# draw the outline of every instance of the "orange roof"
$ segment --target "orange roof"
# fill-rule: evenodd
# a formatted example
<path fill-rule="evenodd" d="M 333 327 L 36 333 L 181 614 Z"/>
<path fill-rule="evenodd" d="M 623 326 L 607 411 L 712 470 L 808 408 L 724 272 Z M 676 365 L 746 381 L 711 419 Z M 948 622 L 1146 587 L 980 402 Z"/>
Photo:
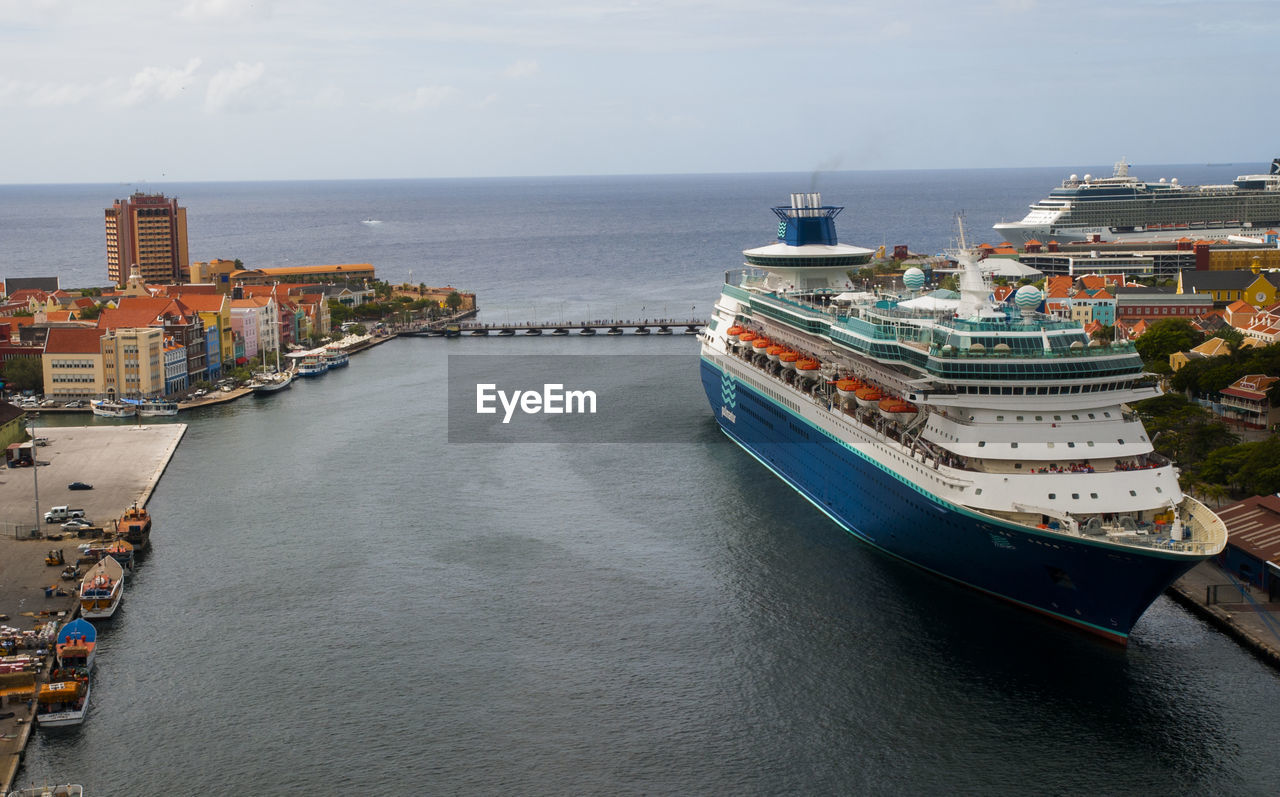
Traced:
<path fill-rule="evenodd" d="M 1079 281 L 1083 287 L 1090 289 L 1097 289 L 1105 287 L 1106 283 L 1105 279 L 1099 275 L 1094 274 L 1082 275 Z"/>
<path fill-rule="evenodd" d="M 212 294 L 199 293 L 191 294 L 184 292 L 178 295 L 183 305 L 196 312 L 221 312 L 227 299 L 226 295 L 216 293 Z"/>
<path fill-rule="evenodd" d="M 71 310 L 54 310 L 45 312 L 45 318 L 46 322 L 63 322 L 75 320 Z"/>
<path fill-rule="evenodd" d="M 62 354 L 75 354 L 96 353 L 100 352 L 100 341 L 104 333 L 103 329 L 92 327 L 57 327 L 49 329 L 45 347 L 45 353 Z"/>
<path fill-rule="evenodd" d="M 323 273 L 338 271 L 369 271 L 373 269 L 371 263 L 357 263 L 353 264 L 322 265 L 304 266 L 259 268 L 254 270 L 263 272 L 267 274 L 282 273 L 293 273 L 300 274 Z"/>
<path fill-rule="evenodd" d="M 166 297 L 121 297 L 118 308 L 104 308 L 98 319 L 98 327 L 105 329 L 130 328 L 143 328 L 160 324 L 163 316 L 177 316 L 180 320 L 185 321 L 194 315 L 189 307 L 179 300 Z"/>
<path fill-rule="evenodd" d="M 1093 294 L 1092 298 L 1097 299 L 1114 299 L 1115 297 L 1109 293 L 1104 288 L 1099 290 Z"/>
<path fill-rule="evenodd" d="M 1042 242 L 1035 239 L 1031 239 L 1025 242 L 1024 246 L 1039 245 L 1043 245 Z"/>

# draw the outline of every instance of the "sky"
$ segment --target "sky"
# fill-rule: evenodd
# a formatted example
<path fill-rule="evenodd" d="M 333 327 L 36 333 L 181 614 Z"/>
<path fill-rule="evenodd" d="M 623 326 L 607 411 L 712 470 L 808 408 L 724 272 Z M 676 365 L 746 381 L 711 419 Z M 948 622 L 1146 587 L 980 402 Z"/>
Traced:
<path fill-rule="evenodd" d="M 1112 162 L 1124 156 L 1133 164 L 1268 162 L 1279 153 L 1280 106 L 1267 93 L 1280 71 L 1280 4 L 1272 0 L 1058 0 L 792 0 L 421 0 L 0 0 L 0 183 L 472 177 L 1018 167 Z"/>

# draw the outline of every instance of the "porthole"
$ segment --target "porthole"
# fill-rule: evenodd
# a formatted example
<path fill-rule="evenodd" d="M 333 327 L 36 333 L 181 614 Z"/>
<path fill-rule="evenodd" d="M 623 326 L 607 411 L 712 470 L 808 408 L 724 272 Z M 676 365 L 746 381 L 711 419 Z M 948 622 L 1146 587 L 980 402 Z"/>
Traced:
<path fill-rule="evenodd" d="M 1132 490 L 1130 490 L 1129 493 L 1131 496 L 1136 497 L 1136 491 Z"/>
<path fill-rule="evenodd" d="M 1049 493 L 1048 495 L 1048 499 L 1051 500 L 1056 500 L 1056 493 Z"/>
<path fill-rule="evenodd" d="M 985 447 L 986 443 L 986 441 L 979 441 L 978 446 L 979 447 Z"/>
<path fill-rule="evenodd" d="M 1124 444 L 1124 440 L 1119 438 L 1118 437 L 1117 442 L 1122 445 Z"/>
<path fill-rule="evenodd" d="M 1011 448 L 1018 448 L 1018 442 L 1012 442 L 1011 444 Z"/>
<path fill-rule="evenodd" d="M 1078 414 L 1074 414 L 1070 417 L 1072 417 L 1072 420 L 1079 420 L 1079 416 Z"/>
<path fill-rule="evenodd" d="M 1034 417 L 1037 422 L 1042 421 L 1042 416 L 1038 415 Z"/>
<path fill-rule="evenodd" d="M 1078 500 L 1080 496 L 1079 495 L 1078 493 L 1072 493 L 1071 495 L 1073 500 Z"/>
<path fill-rule="evenodd" d="M 1068 441 L 1067 445 L 1068 445 L 1069 448 L 1074 448 L 1075 446 L 1075 442 L 1073 441 Z"/>
<path fill-rule="evenodd" d="M 1098 494 L 1096 493 L 1090 493 L 1091 498 L 1094 499 L 1098 499 Z"/>
<path fill-rule="evenodd" d="M 1094 446 L 1094 442 L 1092 441 L 1087 441 L 1087 445 L 1088 447 L 1092 447 Z"/>
<path fill-rule="evenodd" d="M 1158 486 L 1155 488 L 1157 493 L 1162 493 L 1163 491 L 1161 487 Z"/>

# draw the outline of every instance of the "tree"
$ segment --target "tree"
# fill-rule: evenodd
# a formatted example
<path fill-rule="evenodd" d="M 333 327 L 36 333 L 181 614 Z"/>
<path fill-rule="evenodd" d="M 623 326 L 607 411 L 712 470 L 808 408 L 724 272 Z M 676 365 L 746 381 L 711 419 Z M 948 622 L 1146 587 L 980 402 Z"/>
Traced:
<path fill-rule="evenodd" d="M 463 302 L 461 295 L 456 291 L 451 291 L 445 300 L 446 306 L 452 311 L 456 312 L 462 304 Z"/>
<path fill-rule="evenodd" d="M 1168 372 L 1168 359 L 1171 354 L 1180 351 L 1186 351 L 1203 342 L 1204 336 L 1185 319 L 1163 319 L 1152 324 L 1145 333 L 1135 341 L 1135 347 L 1146 365 L 1153 370 L 1158 370 L 1158 363 L 1163 363 L 1164 371 Z"/>
<path fill-rule="evenodd" d="M 21 356 L 11 358 L 3 365 L 3 376 L 8 388 L 14 391 L 31 391 L 42 394 L 44 390 L 43 383 L 43 364 L 42 357 Z"/>
<path fill-rule="evenodd" d="M 1112 340 L 1114 336 L 1114 326 L 1110 325 L 1102 326 L 1091 334 L 1091 338 L 1103 342 L 1108 342 Z"/>
<path fill-rule="evenodd" d="M 89 307 L 78 310 L 78 318 L 81 320 L 93 320 L 98 318 L 103 305 L 95 304 Z"/>

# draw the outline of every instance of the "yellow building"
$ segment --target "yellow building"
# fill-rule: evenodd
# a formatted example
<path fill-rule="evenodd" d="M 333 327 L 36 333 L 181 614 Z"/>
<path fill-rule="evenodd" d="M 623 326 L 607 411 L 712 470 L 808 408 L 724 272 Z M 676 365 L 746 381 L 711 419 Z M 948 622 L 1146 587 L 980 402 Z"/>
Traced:
<path fill-rule="evenodd" d="M 102 337 L 101 346 L 103 369 L 103 393 L 120 397 L 155 396 L 165 394 L 164 341 L 164 329 L 157 327 L 143 328 L 121 328 L 107 331 Z"/>
<path fill-rule="evenodd" d="M 206 330 L 216 329 L 219 351 L 208 351 L 208 362 L 211 366 L 215 363 L 227 363 L 234 360 L 234 340 L 231 323 L 230 302 L 229 297 L 221 293 L 211 294 L 185 292 L 179 290 L 169 294 L 180 299 L 182 303 L 199 315 L 203 322 Z"/>
<path fill-rule="evenodd" d="M 104 392 L 103 365 L 101 342 L 103 331 L 95 327 L 55 327 L 49 329 L 42 360 L 43 366 L 44 393 L 47 397 L 59 400 L 85 399 L 100 395 Z"/>
<path fill-rule="evenodd" d="M 370 263 L 263 268 L 233 272 L 229 278 L 233 284 L 237 282 L 247 285 L 268 285 L 274 282 L 289 283 L 360 282 L 366 280 L 376 280 L 375 271 Z"/>

